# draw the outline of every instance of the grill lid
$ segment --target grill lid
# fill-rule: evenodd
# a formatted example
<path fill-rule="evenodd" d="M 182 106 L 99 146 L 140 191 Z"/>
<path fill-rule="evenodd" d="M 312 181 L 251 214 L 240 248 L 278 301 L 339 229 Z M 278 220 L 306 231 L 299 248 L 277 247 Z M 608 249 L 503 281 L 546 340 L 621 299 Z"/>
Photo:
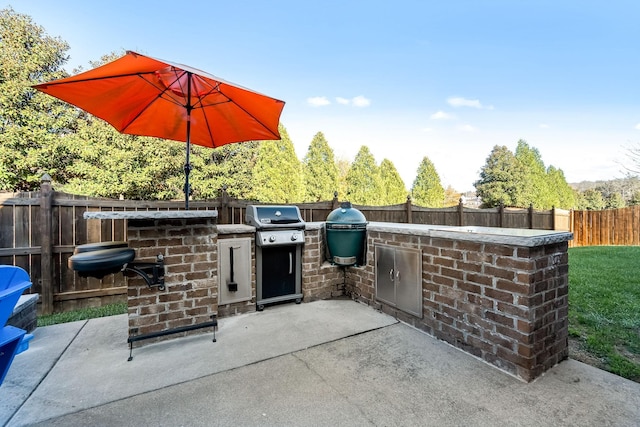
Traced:
<path fill-rule="evenodd" d="M 259 229 L 280 228 L 286 227 L 289 228 L 304 228 L 304 222 L 297 206 L 277 205 L 248 205 L 246 209 L 246 223 Z"/>
<path fill-rule="evenodd" d="M 334 228 L 357 228 L 357 226 L 362 226 L 361 228 L 366 227 L 367 222 L 366 218 L 362 212 L 355 208 L 353 208 L 350 202 L 343 202 L 340 207 L 341 208 L 336 209 L 329 214 L 326 219 L 326 223 L 333 225 Z"/>

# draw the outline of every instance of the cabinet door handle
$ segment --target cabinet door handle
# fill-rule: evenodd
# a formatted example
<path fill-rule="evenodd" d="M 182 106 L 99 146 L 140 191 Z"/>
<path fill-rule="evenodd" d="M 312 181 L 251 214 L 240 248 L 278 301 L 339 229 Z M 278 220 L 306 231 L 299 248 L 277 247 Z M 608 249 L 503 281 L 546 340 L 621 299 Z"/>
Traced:
<path fill-rule="evenodd" d="M 289 252 L 289 274 L 292 274 L 293 268 L 293 259 L 292 252 Z"/>
<path fill-rule="evenodd" d="M 401 275 L 399 270 L 397 271 L 396 272 L 396 281 L 399 282 L 401 281 Z"/>
<path fill-rule="evenodd" d="M 394 269 L 391 269 L 389 273 L 389 277 L 390 281 L 394 281 Z"/>

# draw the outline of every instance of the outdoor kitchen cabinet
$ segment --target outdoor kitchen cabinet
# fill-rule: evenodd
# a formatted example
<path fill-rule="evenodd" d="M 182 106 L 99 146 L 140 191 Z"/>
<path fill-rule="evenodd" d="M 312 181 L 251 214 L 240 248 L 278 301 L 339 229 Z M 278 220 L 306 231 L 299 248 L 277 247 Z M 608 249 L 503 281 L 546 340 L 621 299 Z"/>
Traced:
<path fill-rule="evenodd" d="M 418 317 L 422 318 L 422 288 L 421 251 L 416 249 L 402 248 L 385 245 L 375 245 L 375 283 L 376 299 L 398 309 Z"/>
<path fill-rule="evenodd" d="M 251 252 L 252 242 L 250 238 L 218 239 L 219 275 L 219 304 L 221 305 L 252 300 L 251 270 Z"/>

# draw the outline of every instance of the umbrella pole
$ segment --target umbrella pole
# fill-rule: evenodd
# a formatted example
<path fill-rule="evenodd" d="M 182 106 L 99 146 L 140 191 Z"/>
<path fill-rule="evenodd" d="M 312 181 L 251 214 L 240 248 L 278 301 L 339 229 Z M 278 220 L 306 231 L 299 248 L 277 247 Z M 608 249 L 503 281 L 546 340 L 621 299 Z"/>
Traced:
<path fill-rule="evenodd" d="M 190 190 L 189 177 L 191 169 L 190 158 L 190 142 L 191 120 L 191 113 L 192 107 L 191 102 L 191 73 L 187 71 L 187 101 L 186 105 L 187 115 L 186 140 L 186 162 L 184 167 L 185 173 L 185 185 L 184 189 L 185 197 L 185 209 L 189 211 L 189 200 Z"/>

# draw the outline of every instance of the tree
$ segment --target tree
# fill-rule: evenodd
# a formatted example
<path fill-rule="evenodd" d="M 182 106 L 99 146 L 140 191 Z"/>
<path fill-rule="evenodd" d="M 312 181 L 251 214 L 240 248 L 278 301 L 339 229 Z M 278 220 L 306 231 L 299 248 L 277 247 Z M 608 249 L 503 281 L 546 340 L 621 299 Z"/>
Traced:
<path fill-rule="evenodd" d="M 614 209 L 621 208 L 625 207 L 626 204 L 624 199 L 620 193 L 612 193 L 605 201 L 605 208 L 608 209 Z"/>
<path fill-rule="evenodd" d="M 390 205 L 404 203 L 408 193 L 405 185 L 402 179 L 394 165 L 389 159 L 383 159 L 380 165 L 380 174 L 383 191 L 383 195 L 381 203 L 385 205 Z"/>
<path fill-rule="evenodd" d="M 413 184 L 411 192 L 412 197 L 416 205 L 427 207 L 442 207 L 444 203 L 445 193 L 444 189 L 441 183 L 440 178 L 432 162 L 425 156 L 418 168 L 416 177 Z"/>
<path fill-rule="evenodd" d="M 454 188 L 449 185 L 445 190 L 445 196 L 444 205 L 445 207 L 450 206 L 455 206 L 459 204 L 460 202 L 460 198 L 462 197 L 462 193 L 457 192 Z"/>
<path fill-rule="evenodd" d="M 523 172 L 517 160 L 511 151 L 505 146 L 495 146 L 486 161 L 485 165 L 481 168 L 480 179 L 474 183 L 477 194 L 482 200 L 483 207 L 495 207 L 501 204 L 508 206 L 517 206 L 523 198 L 520 194 L 520 186 L 524 178 Z"/>
<path fill-rule="evenodd" d="M 600 210 L 604 209 L 606 205 L 605 200 L 600 192 L 593 189 L 590 189 L 583 192 L 580 197 L 578 203 L 578 208 L 582 210 Z"/>
<path fill-rule="evenodd" d="M 520 187 L 520 198 L 517 202 L 519 206 L 533 205 L 533 207 L 538 209 L 549 208 L 553 205 L 552 201 L 554 197 L 552 193 L 554 189 L 548 185 L 545 165 L 538 150 L 530 146 L 523 140 L 519 140 L 516 147 L 515 156 L 525 178 L 519 183 Z"/>
<path fill-rule="evenodd" d="M 102 197 L 134 199 L 174 199 L 182 196 L 184 183 L 183 168 L 185 155 L 184 144 L 155 138 L 126 135 L 120 133 L 103 120 L 88 115 L 83 119 L 78 121 L 78 128 L 76 132 L 67 136 L 67 146 L 76 160 L 66 168 L 69 176 L 68 183 L 63 186 L 62 190 L 71 193 Z"/>
<path fill-rule="evenodd" d="M 258 156 L 254 172 L 255 185 L 252 190 L 251 197 L 256 200 L 273 203 L 289 203 L 300 202 L 304 196 L 304 185 L 301 162 L 296 156 L 294 147 L 284 126 L 280 125 L 279 129 L 282 139 L 277 141 L 262 141 L 259 145 Z"/>
<path fill-rule="evenodd" d="M 627 201 L 628 206 L 635 206 L 640 205 L 640 190 L 635 190 L 637 191 L 633 192 L 631 197 L 628 202 Z"/>
<path fill-rule="evenodd" d="M 347 187 L 346 178 L 348 173 L 351 166 L 349 160 L 344 158 L 336 158 L 336 165 L 338 173 L 338 189 L 337 187 L 338 198 L 345 199 L 347 192 Z"/>
<path fill-rule="evenodd" d="M 58 38 L 49 37 L 41 26 L 34 24 L 29 16 L 16 13 L 10 8 L 0 10 L 0 190 L 35 190 L 39 188 L 40 178 L 43 172 L 49 173 L 55 183 L 67 182 L 66 167 L 75 160 L 65 145 L 64 135 L 73 131 L 78 112 L 67 104 L 33 89 L 31 85 L 67 76 L 62 67 L 68 60 L 68 44 Z"/>
<path fill-rule="evenodd" d="M 348 200 L 356 204 L 377 206 L 382 204 L 382 194 L 383 190 L 379 168 L 376 163 L 374 157 L 366 146 L 362 146 L 356 156 L 346 176 L 347 194 Z"/>
<path fill-rule="evenodd" d="M 192 171 L 194 198 L 215 198 L 219 194 L 219 190 L 224 187 L 230 196 L 240 199 L 252 199 L 257 192 L 253 190 L 255 185 L 254 172 L 259 156 L 260 142 L 253 141 L 239 143 L 227 144 L 217 148 L 212 148 L 192 146 L 192 155 L 191 159 L 194 167 Z"/>
<path fill-rule="evenodd" d="M 338 188 L 338 169 L 335 161 L 333 152 L 329 146 L 322 132 L 318 132 L 313 138 L 303 161 L 303 169 L 305 185 L 305 201 L 314 202 L 333 199 L 333 194 Z"/>
<path fill-rule="evenodd" d="M 556 207 L 566 209 L 573 209 L 576 205 L 576 192 L 569 185 L 566 180 L 563 172 L 561 169 L 557 169 L 550 165 L 547 171 L 547 185 L 552 191 L 553 198 L 549 200 L 550 204 L 545 207 L 547 208 Z"/>

